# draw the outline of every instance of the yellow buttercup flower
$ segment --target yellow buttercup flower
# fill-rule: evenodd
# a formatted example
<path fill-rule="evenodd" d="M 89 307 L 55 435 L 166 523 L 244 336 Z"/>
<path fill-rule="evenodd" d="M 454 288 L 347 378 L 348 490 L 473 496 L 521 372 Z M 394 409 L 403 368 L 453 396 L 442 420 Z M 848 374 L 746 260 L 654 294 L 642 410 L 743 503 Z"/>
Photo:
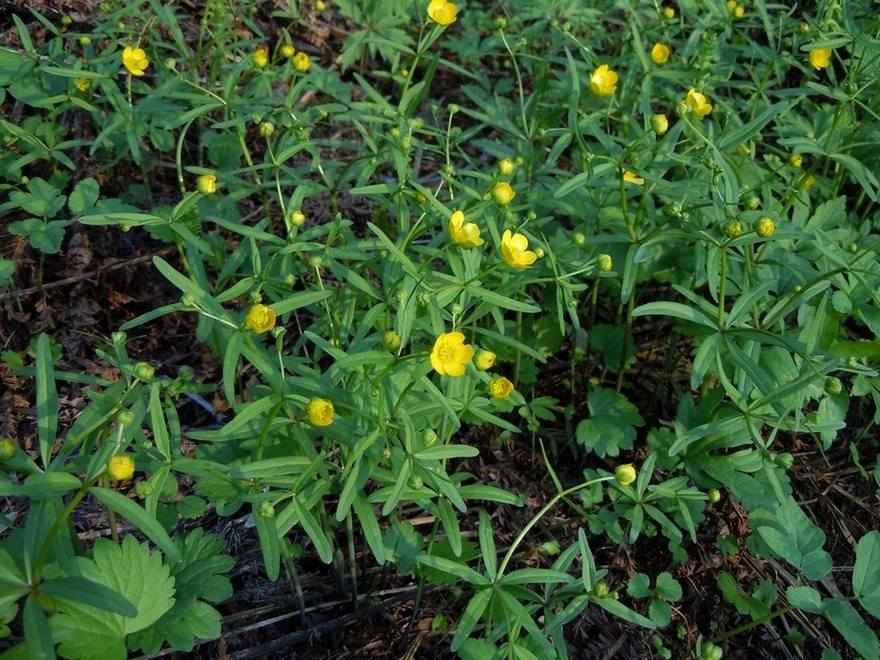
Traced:
<path fill-rule="evenodd" d="M 197 190 L 203 195 L 211 195 L 217 192 L 217 177 L 213 174 L 206 174 L 199 177 L 197 181 Z"/>
<path fill-rule="evenodd" d="M 793 154 L 789 156 L 788 161 L 793 167 L 800 168 L 803 162 L 803 158 L 801 154 Z"/>
<path fill-rule="evenodd" d="M 494 398 L 502 399 L 508 397 L 514 390 L 514 386 L 511 381 L 504 377 L 498 377 L 491 380 L 489 384 L 489 389 L 490 395 Z"/>
<path fill-rule="evenodd" d="M 491 368 L 496 363 L 497 356 L 494 352 L 487 350 L 481 349 L 476 354 L 474 358 L 474 365 L 478 371 L 485 371 Z"/>
<path fill-rule="evenodd" d="M 499 205 L 504 206 L 510 203 L 517 194 L 507 182 L 499 182 L 492 188 L 491 195 L 494 201 Z"/>
<path fill-rule="evenodd" d="M 442 26 L 446 26 L 455 22 L 458 9 L 456 4 L 443 0 L 431 0 L 427 9 L 427 15 L 429 19 Z"/>
<path fill-rule="evenodd" d="M 673 19 L 675 16 L 675 9 L 671 7 L 668 7 L 664 8 L 662 13 L 663 13 L 664 18 L 669 19 Z"/>
<path fill-rule="evenodd" d="M 292 59 L 292 65 L 295 70 L 301 72 L 307 72 L 310 68 L 311 64 L 309 56 L 303 52 L 298 52 Z"/>
<path fill-rule="evenodd" d="M 651 53 L 651 57 L 655 64 L 662 65 L 668 61 L 670 54 L 670 49 L 666 44 L 656 43 L 653 47 Z"/>
<path fill-rule="evenodd" d="M 120 454 L 110 458 L 107 464 L 107 473 L 109 478 L 114 481 L 121 481 L 130 479 L 133 475 L 135 470 L 135 464 L 133 458 L 126 454 Z"/>
<path fill-rule="evenodd" d="M 618 483 L 622 486 L 627 486 L 633 483 L 636 479 L 636 470 L 632 464 L 623 464 L 617 466 L 615 470 L 615 477 Z"/>
<path fill-rule="evenodd" d="M 518 233 L 514 234 L 509 230 L 505 230 L 501 241 L 500 252 L 505 262 L 511 267 L 521 269 L 529 268 L 538 258 L 535 252 L 528 250 L 528 240 L 526 236 Z"/>
<path fill-rule="evenodd" d="M 623 175 L 623 180 L 628 183 L 632 183 L 638 185 L 643 185 L 645 181 L 643 178 L 628 170 L 624 170 Z"/>
<path fill-rule="evenodd" d="M 479 246 L 485 242 L 480 235 L 480 228 L 474 223 L 466 223 L 464 214 L 461 210 L 453 212 L 449 222 L 448 229 L 452 241 L 464 248 L 471 248 Z"/>
<path fill-rule="evenodd" d="M 132 76 L 143 76 L 145 71 L 149 65 L 149 61 L 144 50 L 140 48 L 133 48 L 129 46 L 124 48 L 122 55 L 122 63 Z"/>
<path fill-rule="evenodd" d="M 440 374 L 455 377 L 462 376 L 465 372 L 465 365 L 473 359 L 474 351 L 473 346 L 464 343 L 465 337 L 461 332 L 454 331 L 441 334 L 435 342 L 430 358 L 432 367 Z"/>
<path fill-rule="evenodd" d="M 590 76 L 590 87 L 592 92 L 599 97 L 609 97 L 613 95 L 616 90 L 616 84 L 618 80 L 618 75 L 610 69 L 607 64 L 603 64 L 596 69 Z"/>
<path fill-rule="evenodd" d="M 256 304 L 251 307 L 245 319 L 245 324 L 256 334 L 260 334 L 268 331 L 275 327 L 276 314 L 272 309 L 265 305 L 261 304 Z"/>
<path fill-rule="evenodd" d="M 712 105 L 708 103 L 705 96 L 691 88 L 689 91 L 685 102 L 687 110 L 699 117 L 703 117 L 709 114 L 712 109 Z"/>
<path fill-rule="evenodd" d="M 816 49 L 809 52 L 809 62 L 816 70 L 820 70 L 829 66 L 832 53 L 831 49 L 826 48 L 822 49 Z"/>
<path fill-rule="evenodd" d="M 254 53 L 253 58 L 253 62 L 256 67 L 261 69 L 267 67 L 269 63 L 269 57 L 264 48 L 258 48 Z"/>
<path fill-rule="evenodd" d="M 85 78 L 78 78 L 75 82 L 75 87 L 82 93 L 86 93 L 90 89 L 91 83 L 89 79 Z"/>
<path fill-rule="evenodd" d="M 307 405 L 307 416 L 310 423 L 314 426 L 322 427 L 332 424 L 334 415 L 334 408 L 331 402 L 322 398 L 312 398 Z"/>

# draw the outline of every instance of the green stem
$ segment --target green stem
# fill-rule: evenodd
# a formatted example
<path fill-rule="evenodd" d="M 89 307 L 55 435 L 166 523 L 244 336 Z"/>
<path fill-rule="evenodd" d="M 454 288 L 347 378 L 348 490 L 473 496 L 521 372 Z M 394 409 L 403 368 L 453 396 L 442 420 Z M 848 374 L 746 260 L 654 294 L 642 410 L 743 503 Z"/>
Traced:
<path fill-rule="evenodd" d="M 717 643 L 763 624 L 796 608 L 792 605 L 788 605 L 757 619 L 711 639 L 710 643 Z"/>
<path fill-rule="evenodd" d="M 496 585 L 501 580 L 508 565 L 520 544 L 528 533 L 540 519 L 562 499 L 578 491 L 589 487 L 596 483 L 615 480 L 615 476 L 607 476 L 590 480 L 564 490 L 558 493 L 530 520 L 513 541 L 498 568 L 495 578 Z"/>

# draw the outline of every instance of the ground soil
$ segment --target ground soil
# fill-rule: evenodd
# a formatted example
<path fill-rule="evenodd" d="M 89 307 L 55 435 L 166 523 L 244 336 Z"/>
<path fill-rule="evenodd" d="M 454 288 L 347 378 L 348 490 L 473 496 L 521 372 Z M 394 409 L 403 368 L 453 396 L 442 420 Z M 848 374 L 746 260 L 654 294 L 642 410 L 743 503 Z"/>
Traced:
<path fill-rule="evenodd" d="M 218 607 L 224 615 L 222 639 L 201 644 L 190 654 L 167 652 L 163 658 L 449 658 L 450 633 L 441 622 L 453 622 L 468 601 L 452 587 L 428 589 L 415 609 L 416 584 L 408 577 L 377 569 L 359 543 L 358 599 L 354 599 L 350 576 L 334 576 L 331 570 L 307 554 L 297 565 L 306 603 L 305 626 L 288 580 L 270 582 L 263 571 L 258 541 L 245 516 L 223 519 L 210 512 L 196 524 L 225 538 L 238 563 L 232 575 L 235 596 Z M 175 251 L 141 231 L 73 225 L 59 254 L 44 258 L 27 246 L 26 240 L 0 232 L 0 254 L 17 262 L 14 285 L 0 292 L 0 348 L 24 355 L 32 336 L 49 332 L 64 350 L 58 369 L 96 375 L 113 380 L 119 376 L 95 354 L 119 326 L 137 315 L 178 299 L 180 293 L 155 270 L 150 260 L 159 254 L 174 263 Z M 746 514 L 735 501 L 725 498 L 710 508 L 696 543 L 684 544 L 691 559 L 686 565 L 675 564 L 663 538 L 645 539 L 632 546 L 593 545 L 598 565 L 609 569 L 608 586 L 619 589 L 632 574 L 670 572 L 683 584 L 684 597 L 673 605 L 673 626 L 662 634 L 673 658 L 684 657 L 699 636 L 732 630 L 748 621 L 720 598 L 716 582 L 720 571 L 728 571 L 747 589 L 768 578 L 781 589 L 797 581 L 785 565 L 769 560 L 721 553 L 715 539 L 731 535 L 740 546 L 749 532 Z M 851 445 L 866 446 L 854 437 L 845 437 L 824 457 L 809 438 L 792 437 L 784 439 L 796 459 L 790 472 L 799 502 L 827 534 L 826 547 L 839 568 L 826 579 L 828 592 L 846 591 L 857 539 L 880 524 L 875 487 L 853 467 Z M 533 438 L 527 434 L 498 442 L 490 428 L 469 428 L 463 441 L 481 448 L 480 456 L 459 465 L 483 481 L 526 495 L 526 507 L 498 507 L 491 511 L 498 545 L 503 548 L 555 492 Z M 639 346 L 638 365 L 627 377 L 628 395 L 653 426 L 674 410 L 674 385 L 686 386 L 686 377 L 679 383 L 658 380 L 655 373 L 687 374 L 690 345 L 669 343 L 670 329 L 645 319 L 635 330 Z M 852 657 L 841 637 L 820 618 L 792 611 L 769 626 L 758 627 L 724 642 L 726 658 L 818 658 L 822 645 L 838 649 L 844 657 Z M 192 316 L 171 314 L 141 327 L 129 340 L 131 359 L 150 361 L 161 375 L 174 376 L 183 364 L 195 368 L 197 381 L 218 383 L 221 365 L 195 340 Z M 572 658 L 657 658 L 651 633 L 592 609 L 568 626 Z M 0 435 L 11 435 L 26 448 L 36 445 L 33 381 L 14 375 L 0 362 Z M 96 4 L 87 0 L 0 2 L 0 31 L 4 43 L 14 42 L 13 13 L 39 31 L 25 7 L 39 8 L 54 23 L 65 12 L 86 23 Z M 541 543 L 554 537 L 566 548 L 586 523 L 567 507 L 557 507 L 543 520 L 518 560 L 521 565 L 548 566 L 552 560 L 536 550 Z M 541 395 L 569 399 L 563 374 L 567 375 L 568 355 L 566 346 L 541 379 Z M 567 448 L 557 459 L 563 481 L 574 484 L 584 468 L 613 467 Z M 61 388 L 61 432 L 70 425 L 87 401 L 83 388 L 69 384 Z M 211 416 L 192 400 L 182 399 L 179 411 L 184 432 L 211 423 Z M 83 512 L 82 531 L 86 537 L 107 533 L 98 507 Z M 866 428 L 872 412 L 855 409 L 851 429 Z M 258 18 L 271 35 L 273 2 L 265 4 Z M 779 639 L 797 629 L 810 640 L 802 647 Z M 565 428 L 549 428 L 541 436 L 564 446 Z M 327 40 L 310 50 L 331 65 L 326 51 L 340 46 Z M 474 537 L 475 510 L 463 519 L 463 535 Z M 679 371 L 651 368 L 670 357 L 680 363 Z M 169 179 L 167 192 L 154 180 L 154 193 L 175 196 L 176 183 Z M 413 510 L 412 521 L 421 532 L 430 526 Z M 646 445 L 642 439 L 629 458 L 639 462 Z M 344 34 L 347 26 L 341 25 L 323 34 Z M 306 44 L 316 40 L 305 32 L 300 36 Z M 3 225 L 19 218 L 8 216 L 0 220 Z M 95 164 L 82 162 L 85 171 Z"/>

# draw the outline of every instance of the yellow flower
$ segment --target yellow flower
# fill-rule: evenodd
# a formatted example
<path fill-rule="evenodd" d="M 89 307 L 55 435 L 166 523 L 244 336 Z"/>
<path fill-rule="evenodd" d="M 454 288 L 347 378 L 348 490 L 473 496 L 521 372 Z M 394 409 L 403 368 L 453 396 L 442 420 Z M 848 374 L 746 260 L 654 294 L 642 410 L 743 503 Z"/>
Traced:
<path fill-rule="evenodd" d="M 789 156 L 788 161 L 793 167 L 799 168 L 802 166 L 803 158 L 801 154 L 793 154 Z"/>
<path fill-rule="evenodd" d="M 810 51 L 809 56 L 809 62 L 816 70 L 820 70 L 829 66 L 832 52 L 831 49 L 823 48 L 825 49 L 818 49 Z"/>
<path fill-rule="evenodd" d="M 499 161 L 497 165 L 499 173 L 505 176 L 508 176 L 512 174 L 515 168 L 515 164 L 513 160 L 508 158 L 506 158 Z"/>
<path fill-rule="evenodd" d="M 492 187 L 491 196 L 496 203 L 502 206 L 509 204 L 513 200 L 516 195 L 516 193 L 508 183 L 504 182 L 497 182 L 493 188 Z"/>
<path fill-rule="evenodd" d="M 712 105 L 708 103 L 705 96 L 691 88 L 688 93 L 686 100 L 686 109 L 699 117 L 704 117 L 710 113 L 712 109 Z"/>
<path fill-rule="evenodd" d="M 511 267 L 521 269 L 530 267 L 538 258 L 535 252 L 528 250 L 528 240 L 526 236 L 518 233 L 514 234 L 509 230 L 505 230 L 501 241 L 500 252 L 505 262 Z"/>
<path fill-rule="evenodd" d="M 81 93 L 85 93 L 90 89 L 91 83 L 89 79 L 85 78 L 78 78 L 75 82 L 75 86 Z"/>
<path fill-rule="evenodd" d="M 671 7 L 667 7 L 663 9 L 663 16 L 667 19 L 673 19 L 675 16 L 675 12 L 674 8 Z"/>
<path fill-rule="evenodd" d="M 429 19 L 442 26 L 446 26 L 452 24 L 456 19 L 456 15 L 458 10 L 457 5 L 446 0 L 431 0 L 427 9 L 427 14 Z"/>
<path fill-rule="evenodd" d="M 400 346 L 402 342 L 401 336 L 396 332 L 392 330 L 384 332 L 382 339 L 382 347 L 389 351 L 396 351 Z"/>
<path fill-rule="evenodd" d="M 311 64 L 309 56 L 303 52 L 299 52 L 293 57 L 292 61 L 292 65 L 295 70 L 301 72 L 307 72 L 310 68 Z"/>
<path fill-rule="evenodd" d="M 616 90 L 616 84 L 618 80 L 617 74 L 611 70 L 607 64 L 603 64 L 596 69 L 590 76 L 590 87 L 592 92 L 599 97 L 609 97 L 613 95 Z"/>
<path fill-rule="evenodd" d="M 634 466 L 631 464 L 621 464 L 615 468 L 615 477 L 618 483 L 622 486 L 627 486 L 633 483 L 636 479 L 636 472 Z"/>
<path fill-rule="evenodd" d="M 638 185 L 643 185 L 645 181 L 642 177 L 637 176 L 636 174 L 628 170 L 624 170 L 623 175 L 623 180 L 628 183 L 632 183 Z"/>
<path fill-rule="evenodd" d="M 129 46 L 124 48 L 122 56 L 122 63 L 132 76 L 143 76 L 145 71 L 149 65 L 149 61 L 144 50 L 140 48 L 133 48 Z"/>
<path fill-rule="evenodd" d="M 211 195 L 217 192 L 217 177 L 213 174 L 206 174 L 199 177 L 197 181 L 197 190 L 203 195 Z"/>
<path fill-rule="evenodd" d="M 292 212 L 289 216 L 289 220 L 291 225 L 298 227 L 302 226 L 306 221 L 306 216 L 301 210 L 297 210 Z"/>
<path fill-rule="evenodd" d="M 740 6 L 736 6 L 731 12 L 734 19 L 739 19 L 743 18 L 745 11 L 744 7 Z"/>
<path fill-rule="evenodd" d="M 514 390 L 514 386 L 511 381 L 504 377 L 498 377 L 493 379 L 489 383 L 489 389 L 490 395 L 494 398 L 502 399 L 508 397 Z"/>
<path fill-rule="evenodd" d="M 796 183 L 796 187 L 800 190 L 806 191 L 815 184 L 815 179 L 813 175 L 809 175 L 805 173 L 798 178 Z"/>
<path fill-rule="evenodd" d="M 655 64 L 662 65 L 668 61 L 670 54 L 670 49 L 666 44 L 656 43 L 653 47 L 651 53 L 651 57 Z"/>
<path fill-rule="evenodd" d="M 275 326 L 276 314 L 272 309 L 262 304 L 256 304 L 251 307 L 245 319 L 245 324 L 257 335 L 270 330 Z"/>
<path fill-rule="evenodd" d="M 651 119 L 651 124 L 652 128 L 657 135 L 662 135 L 668 130 L 669 124 L 667 117 L 663 114 L 654 114 Z"/>
<path fill-rule="evenodd" d="M 264 48 L 258 48 L 254 53 L 253 58 L 253 62 L 256 67 L 261 69 L 266 67 L 269 63 L 269 58 Z"/>
<path fill-rule="evenodd" d="M 292 58 L 296 52 L 294 47 L 289 44 L 283 44 L 280 49 L 281 55 L 286 58 Z"/>
<path fill-rule="evenodd" d="M 133 458 L 126 454 L 120 454 L 110 458 L 107 464 L 107 472 L 110 479 L 114 481 L 121 481 L 130 479 L 133 475 L 135 470 L 135 464 Z"/>
<path fill-rule="evenodd" d="M 460 210 L 454 212 L 449 220 L 448 230 L 451 237 L 452 241 L 464 248 L 469 248 L 476 247 L 483 244 L 484 240 L 480 236 L 480 228 L 474 223 L 465 223 L 465 216 Z"/>
<path fill-rule="evenodd" d="M 462 376 L 465 372 L 465 365 L 473 359 L 474 351 L 473 346 L 464 343 L 465 337 L 461 332 L 454 331 L 449 333 L 443 333 L 436 339 L 430 358 L 432 367 L 441 375 L 445 374 L 454 377 Z"/>
<path fill-rule="evenodd" d="M 478 371 L 485 371 L 491 368 L 495 364 L 497 357 L 494 352 L 482 349 L 477 352 L 474 358 L 474 365 Z"/>
<path fill-rule="evenodd" d="M 331 402 L 322 398 L 312 398 L 307 405 L 307 415 L 310 423 L 314 426 L 324 427 L 332 424 L 334 415 L 334 408 Z"/>

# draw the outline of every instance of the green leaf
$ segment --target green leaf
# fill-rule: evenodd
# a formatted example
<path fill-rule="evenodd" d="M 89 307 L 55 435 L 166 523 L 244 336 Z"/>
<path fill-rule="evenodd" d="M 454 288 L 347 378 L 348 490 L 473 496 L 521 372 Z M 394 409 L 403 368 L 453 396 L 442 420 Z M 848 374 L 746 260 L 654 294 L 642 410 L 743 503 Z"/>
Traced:
<path fill-rule="evenodd" d="M 641 615 L 625 606 L 624 604 L 610 597 L 603 598 L 593 597 L 591 600 L 613 615 L 623 620 L 643 627 L 649 629 L 654 629 L 658 626 L 650 619 Z"/>
<path fill-rule="evenodd" d="M 197 528 L 185 536 L 175 541 L 182 557 L 182 561 L 171 564 L 171 575 L 175 581 L 175 598 L 173 606 L 152 626 L 134 634 L 128 640 L 129 646 L 151 656 L 157 654 L 165 642 L 178 651 L 191 651 L 197 639 L 213 639 L 219 637 L 221 630 L 221 614 L 207 603 L 219 603 L 232 595 L 232 586 L 228 578 L 223 575 L 234 567 L 235 561 L 231 556 L 222 553 L 227 543 L 213 534 L 205 534 L 202 529 Z"/>
<path fill-rule="evenodd" d="M 682 589 L 680 584 L 669 572 L 662 572 L 657 576 L 655 588 L 657 595 L 669 601 L 676 601 L 682 598 Z"/>
<path fill-rule="evenodd" d="M 602 457 L 607 455 L 618 456 L 621 449 L 631 449 L 636 435 L 635 427 L 643 426 L 644 422 L 634 405 L 629 402 L 625 396 L 611 389 L 605 388 L 597 388 L 589 393 L 587 399 L 591 417 L 580 422 L 576 429 L 576 438 L 587 449 Z"/>
<path fill-rule="evenodd" d="M 790 605 L 811 613 L 818 614 L 822 614 L 822 597 L 816 589 L 807 586 L 793 587 L 787 587 L 786 593 L 786 597 Z"/>
<path fill-rule="evenodd" d="M 20 486 L 11 481 L 0 481 L 0 496 L 25 496 L 37 500 L 49 499 L 79 489 L 82 485 L 79 479 L 72 474 L 60 472 L 38 472 L 28 476 Z"/>
<path fill-rule="evenodd" d="M 451 651 L 456 652 L 464 643 L 479 622 L 488 605 L 494 591 L 490 589 L 483 589 L 477 591 L 470 600 L 461 618 L 458 623 L 456 633 L 451 644 Z"/>
<path fill-rule="evenodd" d="M 98 199 L 100 192 L 99 183 L 93 178 L 86 178 L 79 182 L 70 196 L 68 202 L 69 211 L 74 215 L 80 215 L 93 208 Z"/>
<path fill-rule="evenodd" d="M 460 562 L 437 556 L 423 554 L 418 556 L 417 560 L 419 564 L 422 564 L 465 581 L 477 587 L 490 585 L 491 581 L 486 576 L 481 574 L 464 564 Z"/>
<path fill-rule="evenodd" d="M 109 488 L 93 487 L 90 491 L 96 498 L 122 516 L 137 527 L 145 534 L 163 551 L 170 561 L 175 562 L 181 559 L 178 549 L 160 523 L 144 509 L 136 503 L 123 495 Z"/>
<path fill-rule="evenodd" d="M 717 324 L 700 310 L 695 307 L 674 302 L 666 301 L 657 301 L 641 305 L 633 311 L 633 316 L 661 315 L 668 316 L 695 323 L 717 331 Z"/>
<path fill-rule="evenodd" d="M 791 497 L 787 497 L 776 511 L 776 523 L 775 527 L 765 526 L 757 527 L 756 531 L 774 553 L 802 571 L 808 579 L 819 580 L 829 573 L 832 567 L 832 561 L 830 555 L 822 549 L 825 539 L 825 533 L 809 519 Z"/>
<path fill-rule="evenodd" d="M 467 458 L 479 456 L 479 449 L 468 445 L 436 445 L 425 449 L 414 455 L 421 460 L 443 460 L 453 458 Z"/>
<path fill-rule="evenodd" d="M 71 576 L 57 578 L 47 582 L 40 586 L 39 591 L 47 596 L 61 598 L 85 604 L 103 610 L 130 618 L 138 616 L 138 610 L 129 600 L 105 585 L 82 577 Z"/>
<path fill-rule="evenodd" d="M 0 287 L 3 287 L 11 282 L 15 269 L 15 263 L 12 261 L 0 256 Z"/>
<path fill-rule="evenodd" d="M 859 541 L 852 579 L 854 593 L 859 599 L 863 607 L 875 617 L 880 619 L 880 532 L 873 530 L 867 534 Z M 880 468 L 874 473 L 880 475 Z"/>
<path fill-rule="evenodd" d="M 41 333 L 36 342 L 36 378 L 37 400 L 37 422 L 41 457 L 43 465 L 48 467 L 51 460 L 52 449 L 56 440 L 58 421 L 58 406 L 59 402 L 56 387 L 54 369 L 54 360 L 52 355 L 49 336 Z"/>
<path fill-rule="evenodd" d="M 127 656 L 125 641 L 128 634 L 150 627 L 173 606 L 175 583 L 168 566 L 163 564 L 160 553 L 152 552 L 146 543 L 140 543 L 132 536 L 127 536 L 119 546 L 106 539 L 98 539 L 93 550 L 94 560 L 77 557 L 77 563 L 83 577 L 112 589 L 135 606 L 138 615 L 131 617 L 110 613 L 87 604 L 63 598 L 54 598 L 58 612 L 50 621 L 50 627 L 62 640 L 57 652 L 67 658 L 97 660 L 124 660 Z"/>
<path fill-rule="evenodd" d="M 50 631 L 50 627 L 43 609 L 37 601 L 34 595 L 29 595 L 23 609 L 23 624 L 29 660 L 55 659 L 55 653 L 52 635 Z"/>
<path fill-rule="evenodd" d="M 650 580 L 649 576 L 643 573 L 638 573 L 629 579 L 627 586 L 627 593 L 634 598 L 645 598 L 651 595 Z"/>
<path fill-rule="evenodd" d="M 485 565 L 485 570 L 488 575 L 495 575 L 497 571 L 498 562 L 493 530 L 490 518 L 485 509 L 480 509 L 479 515 L 478 534 L 482 559 Z"/>
<path fill-rule="evenodd" d="M 499 583 L 501 585 L 546 584 L 566 584 L 571 583 L 574 579 L 572 576 L 564 572 L 551 569 L 541 568 L 526 568 L 519 569 L 503 577 Z"/>
<path fill-rule="evenodd" d="M 273 581 L 277 579 L 280 573 L 280 545 L 278 531 L 276 527 L 274 518 L 267 517 L 262 514 L 258 506 L 254 506 L 252 513 L 253 518 L 258 535 L 260 543 L 264 564 L 268 578 Z"/>
<path fill-rule="evenodd" d="M 717 144 L 717 149 L 722 151 L 730 147 L 736 147 L 751 139 L 760 132 L 760 130 L 781 113 L 787 110 L 795 102 L 791 101 L 780 101 L 764 111 L 754 119 L 743 126 L 730 132 L 723 136 Z"/>
<path fill-rule="evenodd" d="M 841 634 L 850 646 L 856 650 L 862 656 L 863 660 L 880 660 L 880 645 L 878 645 L 878 638 L 854 608 L 846 602 L 838 599 L 825 599 L 823 603 L 823 613 L 828 620 Z"/>

